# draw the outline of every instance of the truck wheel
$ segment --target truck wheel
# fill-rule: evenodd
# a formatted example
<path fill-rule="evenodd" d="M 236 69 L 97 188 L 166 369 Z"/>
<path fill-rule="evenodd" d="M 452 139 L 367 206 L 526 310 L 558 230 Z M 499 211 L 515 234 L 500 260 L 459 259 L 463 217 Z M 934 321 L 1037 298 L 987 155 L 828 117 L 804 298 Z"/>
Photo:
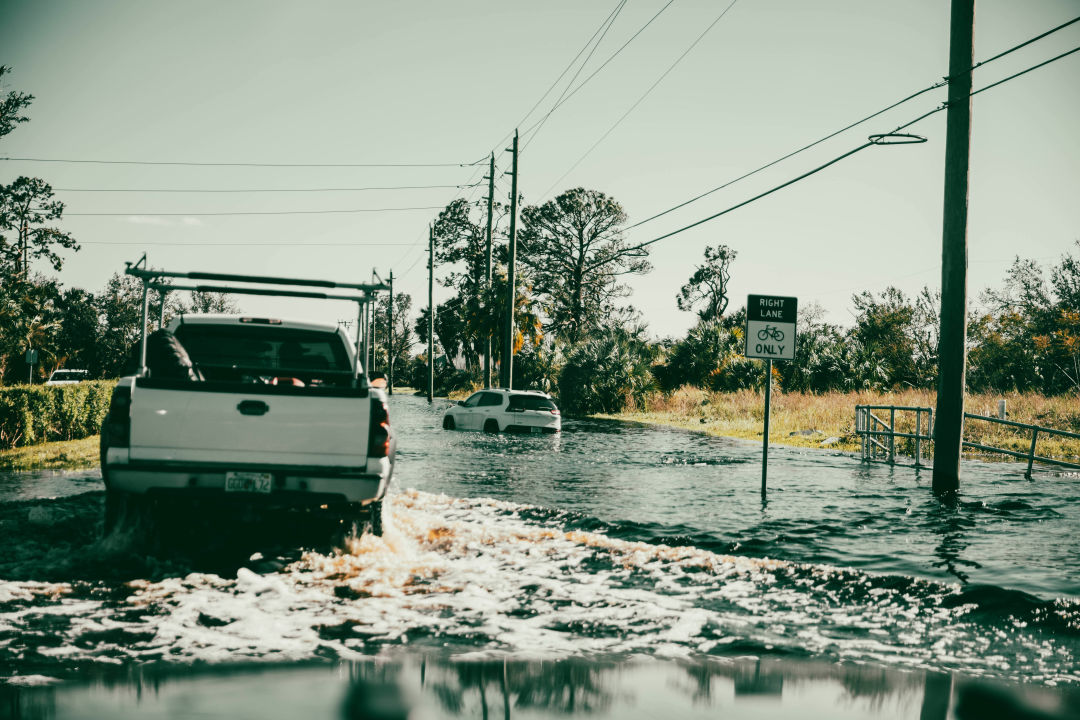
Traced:
<path fill-rule="evenodd" d="M 488 419 L 485 423 L 483 428 L 485 432 L 490 433 L 498 433 L 499 429 L 498 422 L 494 419 Z"/>
<path fill-rule="evenodd" d="M 111 534 L 119 523 L 120 519 L 124 513 L 124 507 L 126 499 L 126 494 L 119 491 L 111 490 L 106 489 L 103 535 L 106 537 Z"/>
<path fill-rule="evenodd" d="M 107 489 L 105 500 L 103 531 L 106 537 L 118 530 L 125 531 L 136 531 L 144 542 L 149 543 L 154 532 L 154 520 L 148 500 L 143 496 L 124 491 Z"/>
<path fill-rule="evenodd" d="M 455 422 L 453 416 L 446 416 L 443 420 L 443 429 L 448 430 L 455 430 Z"/>
<path fill-rule="evenodd" d="M 369 515 L 368 520 L 368 526 L 372 535 L 379 537 L 383 536 L 383 501 L 379 500 L 370 504 L 368 508 Z"/>

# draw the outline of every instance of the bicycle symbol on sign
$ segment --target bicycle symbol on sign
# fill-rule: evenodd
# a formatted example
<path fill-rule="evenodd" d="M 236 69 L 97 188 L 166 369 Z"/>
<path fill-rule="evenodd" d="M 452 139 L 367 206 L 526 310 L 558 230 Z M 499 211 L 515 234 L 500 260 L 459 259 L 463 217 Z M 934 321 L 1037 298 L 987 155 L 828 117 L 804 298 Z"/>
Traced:
<path fill-rule="evenodd" d="M 783 341 L 785 336 L 783 332 L 774 326 L 767 325 L 756 334 L 759 340 L 763 341 L 771 339 L 777 342 Z"/>

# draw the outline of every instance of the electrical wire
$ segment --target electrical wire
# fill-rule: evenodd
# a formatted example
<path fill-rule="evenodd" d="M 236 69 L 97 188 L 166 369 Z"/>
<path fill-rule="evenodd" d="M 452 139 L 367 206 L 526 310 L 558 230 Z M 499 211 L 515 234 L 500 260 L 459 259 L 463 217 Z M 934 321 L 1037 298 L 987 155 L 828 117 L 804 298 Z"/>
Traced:
<path fill-rule="evenodd" d="M 475 166 L 478 162 L 462 163 L 261 163 L 168 161 L 109 160 L 89 159 L 15 157 L 0 157 L 0 161 L 95 164 L 116 165 L 181 166 L 206 167 L 270 167 L 293 168 L 367 168 L 468 167 Z"/>
<path fill-rule="evenodd" d="M 767 196 L 821 171 L 860 151 L 878 143 L 871 140 L 807 172 L 742 202 L 675 230 L 638 245 L 630 246 L 627 250 L 643 249 L 648 246 L 703 224 Z M 1080 51 L 1080 46 L 1075 48 L 970 93 L 969 97 L 985 91 L 1056 61 Z M 947 108 L 947 102 L 913 120 L 896 127 L 891 136 Z"/>
<path fill-rule="evenodd" d="M 386 246 L 401 247 L 401 243 L 379 242 L 308 242 L 304 241 L 274 242 L 181 242 L 163 241 L 159 242 L 129 241 L 79 241 L 79 245 L 128 245 L 151 246 L 219 246 L 242 247 L 256 247 L 285 246 L 301 248 L 321 246 L 326 247 L 367 247 Z"/>
<path fill-rule="evenodd" d="M 536 137 L 546 122 L 561 104 L 567 93 L 602 42 L 625 6 L 627 0 L 622 0 L 605 28 L 599 38 L 594 45 L 550 110 L 533 126 L 535 129 L 529 141 L 530 143 Z"/>
<path fill-rule="evenodd" d="M 377 208 L 343 209 L 276 211 L 235 211 L 213 212 L 99 212 L 65 213 L 65 217 L 87 217 L 91 216 L 106 217 L 129 216 L 238 216 L 261 215 L 302 215 L 366 213 L 425 210 L 441 209 L 441 206 L 424 206 L 422 207 L 399 207 Z"/>
<path fill-rule="evenodd" d="M 587 42 L 567 65 L 556 79 L 523 117 L 517 122 L 516 127 L 520 127 L 547 97 L 581 56 L 605 26 L 612 20 L 614 15 L 626 4 L 621 1 L 616 3 L 615 7 L 612 11 L 597 28 Z M 513 133 L 508 133 L 506 137 L 499 141 L 499 145 L 503 144 Z"/>
<path fill-rule="evenodd" d="M 588 150 L 541 195 L 541 200 L 549 195 L 552 189 L 583 162 L 654 90 L 699 43 L 705 36 L 734 6 L 738 0 L 733 0 L 714 20 L 690 45 L 623 114 Z"/>
<path fill-rule="evenodd" d="M 314 188 L 243 188 L 237 189 L 215 188 L 53 188 L 57 192 L 104 193 L 272 193 L 345 192 L 378 191 L 414 190 L 431 189 L 467 189 L 473 185 L 442 184 L 438 185 L 340 187 Z"/>
<path fill-rule="evenodd" d="M 575 88 L 553 106 L 547 115 L 540 121 L 541 125 L 547 118 L 572 97 L 598 74 L 665 11 L 673 4 L 675 0 L 671 0 L 658 11 L 621 46 Z M 539 130 L 536 123 L 524 131 L 523 135 L 534 134 L 528 140 L 526 145 L 531 144 Z"/>
<path fill-rule="evenodd" d="M 947 77 L 939 81 L 907 96 L 865 117 L 734 179 L 626 227 L 626 231 L 638 227 L 684 207 L 776 165 L 883 114 L 924 94 L 942 87 L 948 84 L 949 78 Z M 1079 16 L 1030 39 L 1009 48 L 1002 52 L 972 66 L 973 70 L 1001 58 L 1080 21 Z"/>

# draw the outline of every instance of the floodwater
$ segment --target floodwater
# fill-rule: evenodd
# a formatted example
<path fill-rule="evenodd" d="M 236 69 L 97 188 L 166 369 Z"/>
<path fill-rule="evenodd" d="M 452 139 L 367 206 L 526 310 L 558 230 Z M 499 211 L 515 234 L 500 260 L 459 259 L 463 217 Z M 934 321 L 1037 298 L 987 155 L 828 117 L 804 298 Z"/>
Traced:
<path fill-rule="evenodd" d="M 1076 478 L 1047 471 L 1028 482 L 1014 466 L 966 463 L 960 499 L 943 505 L 929 493 L 929 473 L 862 463 L 846 454 L 772 447 L 767 502 L 760 495 L 760 446 L 750 443 L 615 423 L 565 420 L 561 436 L 500 436 L 440 430 L 445 403 L 395 395 L 390 412 L 400 439 L 395 491 L 386 505 L 384 538 L 362 537 L 340 552 L 300 540 L 252 536 L 241 559 L 139 548 L 135 535 L 99 539 L 103 491 L 97 472 L 17 474 L 0 480 L 0 690 L 17 717 L 80 717 L 73 707 L 149 708 L 145 703 L 210 694 L 226 668 L 250 667 L 237 687 L 326 686 L 323 701 L 344 702 L 368 673 L 390 673 L 432 717 L 465 715 L 480 675 L 493 709 L 504 701 L 527 708 L 527 687 L 565 675 L 586 679 L 557 691 L 580 698 L 596 686 L 608 700 L 570 707 L 573 714 L 646 717 L 646 686 L 691 712 L 769 694 L 779 680 L 787 712 L 761 716 L 810 716 L 807 707 L 832 707 L 834 695 L 861 709 L 865 677 L 888 676 L 888 690 L 870 692 L 875 717 L 919 717 L 941 678 L 1050 693 L 1065 709 L 1080 713 L 1080 495 Z M 747 673 L 760 673 L 763 662 L 771 678 L 760 693 L 738 691 Z M 260 717 L 296 717 L 264 697 Z M 431 689 L 440 673 L 457 683 L 455 691 Z M 544 708 L 557 715 L 566 695 L 552 695 Z M 143 699 L 150 671 L 156 700 Z M 218 668 L 192 679 L 180 670 Z M 700 701 L 700 681 L 717 691 Z M 125 715 L 115 709 L 81 717 Z"/>

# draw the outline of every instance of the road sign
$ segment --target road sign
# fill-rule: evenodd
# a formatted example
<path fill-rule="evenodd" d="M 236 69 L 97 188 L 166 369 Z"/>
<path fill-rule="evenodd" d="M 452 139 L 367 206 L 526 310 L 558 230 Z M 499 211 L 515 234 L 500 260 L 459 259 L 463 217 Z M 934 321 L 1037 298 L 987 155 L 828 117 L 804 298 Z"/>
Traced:
<path fill-rule="evenodd" d="M 779 296 L 749 295 L 747 303 L 746 338 L 745 357 L 773 360 L 793 360 L 795 355 L 796 339 L 797 298 Z"/>
<path fill-rule="evenodd" d="M 25 362 L 30 365 L 36 364 L 38 356 L 38 351 L 35 349 L 27 349 L 25 356 Z"/>

